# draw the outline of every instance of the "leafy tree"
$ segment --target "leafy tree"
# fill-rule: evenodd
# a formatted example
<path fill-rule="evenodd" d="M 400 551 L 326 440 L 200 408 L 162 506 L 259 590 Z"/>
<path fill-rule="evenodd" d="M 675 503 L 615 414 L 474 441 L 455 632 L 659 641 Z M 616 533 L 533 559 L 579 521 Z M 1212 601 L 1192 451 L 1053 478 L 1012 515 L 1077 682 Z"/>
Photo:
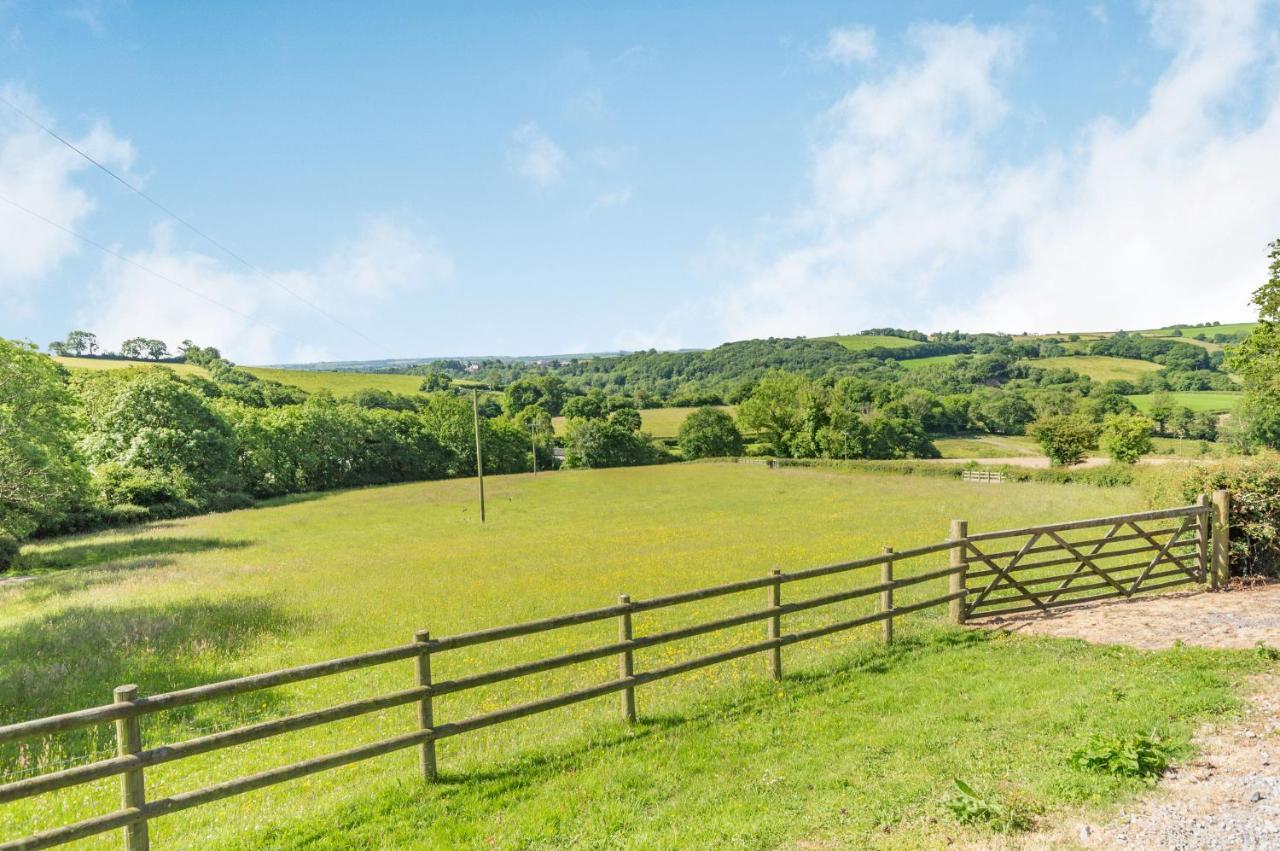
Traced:
<path fill-rule="evenodd" d="M 358 407 L 369 409 L 379 409 L 403 411 L 417 411 L 419 401 L 413 397 L 378 388 L 361 388 L 350 395 L 347 400 Z"/>
<path fill-rule="evenodd" d="M 145 338 L 139 337 L 135 337 L 124 340 L 120 346 L 119 353 L 123 356 L 129 358 L 139 359 L 143 356 L 147 342 Z"/>
<path fill-rule="evenodd" d="M 639 432 L 642 426 L 642 419 L 639 411 L 633 408 L 624 407 L 616 410 L 609 416 L 609 421 L 615 425 L 619 426 L 633 432 Z"/>
<path fill-rule="evenodd" d="M 55 356 L 64 357 L 70 353 L 64 341 L 54 341 L 49 343 L 47 347 L 50 353 Z"/>
<path fill-rule="evenodd" d="M 1155 424 L 1147 417 L 1131 413 L 1116 413 L 1108 415 L 1104 421 L 1101 437 L 1101 446 L 1116 463 L 1135 464 L 1140 457 L 1151 452 L 1153 448 L 1151 433 Z"/>
<path fill-rule="evenodd" d="M 85 408 L 87 430 L 80 447 L 92 465 L 110 464 L 150 471 L 170 477 L 176 491 L 194 499 L 209 494 L 239 490 L 234 476 L 235 442 L 230 428 L 202 396 L 168 369 L 139 369 L 115 386 L 103 378 L 103 392 Z"/>
<path fill-rule="evenodd" d="M 970 419 L 973 425 L 980 430 L 995 434 L 1019 435 L 1024 433 L 1027 425 L 1035 419 L 1035 408 L 1021 393 L 993 388 L 980 388 L 972 394 L 969 409 Z"/>
<path fill-rule="evenodd" d="M 565 401 L 562 408 L 563 415 L 571 419 L 583 419 L 604 420 L 608 412 L 608 401 L 606 395 L 600 389 L 594 389 L 584 396 L 574 396 Z"/>
<path fill-rule="evenodd" d="M 1086 418 L 1076 415 L 1058 415 L 1040 419 L 1034 422 L 1028 431 L 1039 444 L 1054 466 L 1067 466 L 1084 461 L 1088 451 L 1096 447 L 1098 439 L 1098 426 Z"/>
<path fill-rule="evenodd" d="M 1269 279 L 1253 293 L 1253 301 L 1259 310 L 1259 321 L 1244 341 L 1228 355 L 1228 368 L 1243 380 L 1245 396 L 1242 412 L 1246 417 L 1252 439 L 1272 447 L 1280 447 L 1280 238 L 1269 244 Z"/>
<path fill-rule="evenodd" d="M 85 494 L 88 473 L 73 446 L 74 422 L 72 411 L 73 399 L 68 390 L 66 371 L 29 344 L 0 338 L 0 535 L 20 539 L 34 531 L 42 522 L 63 512 Z"/>
<path fill-rule="evenodd" d="M 451 388 L 452 382 L 449 376 L 443 372 L 437 370 L 433 370 L 427 374 L 420 386 L 420 390 L 424 392 L 435 392 L 446 391 Z"/>
<path fill-rule="evenodd" d="M 611 422 L 600 419 L 575 418 L 570 420 L 565 437 L 566 450 L 565 466 L 571 468 L 602 468 L 656 463 L 661 457 L 661 453 L 642 435 Z"/>
<path fill-rule="evenodd" d="M 710 457 L 737 457 L 743 453 L 743 438 L 730 415 L 720 408 L 706 406 L 692 412 L 681 425 L 678 432 L 678 441 L 682 456 L 687 460 Z"/>
<path fill-rule="evenodd" d="M 152 360 L 160 360 L 169 357 L 169 353 L 167 345 L 164 341 L 156 339 L 147 339 L 144 345 L 146 353 Z"/>
<path fill-rule="evenodd" d="M 1149 414 L 1151 419 L 1155 421 L 1158 431 L 1161 435 L 1166 433 L 1166 425 L 1175 412 L 1176 404 L 1173 396 L 1167 392 L 1162 390 L 1153 394 L 1150 403 Z"/>
<path fill-rule="evenodd" d="M 95 334 L 81 330 L 74 330 L 68 334 L 65 343 L 66 348 L 75 355 L 95 354 L 100 348 Z"/>
<path fill-rule="evenodd" d="M 820 396 L 820 391 L 812 381 L 803 375 L 778 371 L 772 371 L 764 376 L 755 387 L 750 397 L 741 404 L 737 419 L 745 427 L 761 434 L 777 455 L 789 455 L 803 442 L 796 439 L 806 424 L 806 416 L 812 413 Z"/>

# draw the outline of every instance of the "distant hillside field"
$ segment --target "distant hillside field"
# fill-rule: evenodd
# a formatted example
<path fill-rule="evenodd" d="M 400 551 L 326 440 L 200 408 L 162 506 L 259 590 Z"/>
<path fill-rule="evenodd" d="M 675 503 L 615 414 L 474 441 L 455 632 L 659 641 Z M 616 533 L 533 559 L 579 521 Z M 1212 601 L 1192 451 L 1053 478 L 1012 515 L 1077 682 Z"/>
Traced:
<path fill-rule="evenodd" d="M 52 359 L 70 369 L 100 370 L 124 369 L 134 367 L 152 368 L 159 367 L 165 367 L 182 374 L 208 375 L 202 367 L 184 363 L 166 363 L 153 361 L 87 358 L 75 357 L 60 357 L 56 356 Z"/>
<path fill-rule="evenodd" d="M 838 335 L 829 337 L 811 338 L 815 340 L 835 342 L 852 351 L 862 351 L 877 348 L 895 349 L 900 348 L 911 348 L 921 344 L 916 341 L 894 336 L 870 335 Z"/>
<path fill-rule="evenodd" d="M 1045 368 L 1067 368 L 1098 381 L 1105 381 L 1121 379 L 1135 380 L 1145 373 L 1156 372 L 1163 368 L 1160 365 L 1142 360 L 1101 356 L 1066 356 L 1038 359 L 1030 362 L 1035 366 Z"/>
<path fill-rule="evenodd" d="M 331 371 L 294 370 L 251 366 L 242 368 L 259 378 L 291 385 L 310 393 L 326 390 L 338 397 L 348 396 L 360 390 L 373 388 L 409 395 L 418 393 L 423 380 L 422 376 Z"/>
<path fill-rule="evenodd" d="M 641 410 L 642 430 L 659 439 L 671 439 L 677 436 L 680 427 L 688 416 L 699 408 L 693 407 L 674 407 Z M 553 424 L 556 434 L 563 435 L 567 422 L 566 417 L 554 417 Z M 736 406 L 714 406 L 726 411 L 731 415 L 736 415 Z"/>
<path fill-rule="evenodd" d="M 914 358 L 897 362 L 904 369 L 912 370 L 931 365 L 945 365 L 953 362 L 962 355 L 957 354 L 949 354 L 947 355 L 939 355 L 921 358 Z"/>
<path fill-rule="evenodd" d="M 1185 406 L 1196 412 L 1223 413 L 1230 413 L 1241 399 L 1243 394 L 1235 392 L 1215 391 L 1203 391 L 1199 392 L 1178 392 L 1170 394 L 1177 405 Z M 1128 397 L 1142 412 L 1150 411 L 1152 394 L 1129 396 Z"/>

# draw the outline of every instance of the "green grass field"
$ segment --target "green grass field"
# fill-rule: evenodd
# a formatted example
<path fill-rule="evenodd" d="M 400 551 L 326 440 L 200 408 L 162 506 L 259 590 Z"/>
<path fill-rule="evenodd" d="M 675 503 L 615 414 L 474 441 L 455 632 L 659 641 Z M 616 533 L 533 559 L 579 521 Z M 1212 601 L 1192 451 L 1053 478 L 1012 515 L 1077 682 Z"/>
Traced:
<path fill-rule="evenodd" d="M 244 369 L 261 379 L 270 380 L 298 387 L 310 393 L 328 391 L 339 398 L 364 389 L 380 389 L 413 396 L 418 393 L 423 380 L 421 376 L 333 371 L 294 370 L 252 366 Z"/>
<path fill-rule="evenodd" d="M 782 685 L 763 679 L 764 659 L 753 657 L 639 690 L 640 725 L 628 729 L 617 721 L 617 698 L 596 700 L 440 744 L 443 783 L 423 789 L 410 750 L 158 820 L 152 827 L 156 847 L 603 847 L 626 835 L 631 847 L 730 845 L 761 847 L 815 840 L 910 847 L 985 834 L 949 823 L 939 809 L 954 776 L 1049 810 L 1114 802 L 1140 786 L 1067 768 L 1066 756 L 1093 732 L 1160 730 L 1183 743 L 1199 719 L 1234 707 L 1234 685 L 1257 656 L 1187 650 L 1145 653 L 1061 641 L 969 635 L 942 629 L 937 610 L 899 625 L 901 640 L 892 654 L 876 648 L 874 627 L 787 649 Z M 267 507 L 44 542 L 26 548 L 16 569 L 37 579 L 0 589 L 0 724 L 110 701 L 112 686 L 133 681 L 146 694 L 407 642 L 418 628 L 440 635 L 610 604 L 624 591 L 638 598 L 833 561 L 940 540 L 954 517 L 966 517 L 975 531 L 1115 513 L 1141 507 L 1134 490 L 1039 484 L 979 488 L 955 480 L 721 463 L 497 477 L 488 481 L 489 523 L 476 523 L 475 481 L 452 480 L 298 497 Z M 164 796 L 413 729 L 412 707 L 401 708 L 148 770 L 148 796 Z M 144 739 L 151 744 L 410 687 L 411 664 L 400 663 L 157 716 L 144 721 Z M 451 651 L 435 660 L 435 677 L 446 679 L 614 639 L 615 624 L 606 622 L 509 642 Z M 440 698 L 435 718 L 446 721 L 617 676 L 615 659 Z M 9 837 L 118 807 L 118 782 L 109 779 L 0 809 L 0 836 Z M 636 616 L 637 634 L 758 607 L 765 600 L 749 594 Z M 22 754 L 0 750 L 0 773 L 110 750 L 109 730 Z M 639 670 L 760 637 L 757 625 L 636 654 Z M 788 630 L 870 610 L 870 599 L 787 617 Z M 864 573 L 786 587 L 793 599 L 875 580 Z M 942 579 L 899 592 L 899 605 L 944 592 Z M 898 575 L 938 567 L 935 559 L 898 564 Z M 110 835 L 87 846 L 118 847 Z"/>
<path fill-rule="evenodd" d="M 670 408 L 641 409 L 642 430 L 657 439 L 674 439 L 678 434 L 679 428 L 690 414 L 699 409 L 695 407 L 674 407 Z M 566 417 L 554 417 L 553 424 L 556 434 L 563 435 L 567 422 Z M 724 405 L 718 407 L 732 415 L 736 415 L 736 406 Z"/>
<path fill-rule="evenodd" d="M 72 357 L 56 357 L 52 359 L 71 370 L 92 370 L 96 371 L 139 367 L 146 368 L 165 367 L 182 374 L 207 375 L 207 371 L 199 366 L 183 363 L 159 363 L 152 361 L 136 361 Z"/>
<path fill-rule="evenodd" d="M 1177 405 L 1187 407 L 1196 412 L 1227 413 L 1233 411 L 1243 397 L 1243 393 L 1220 391 L 1198 391 L 1196 392 L 1178 392 L 1169 394 Z M 1142 394 L 1128 397 L 1140 411 L 1147 412 L 1151 406 L 1152 394 Z"/>
<path fill-rule="evenodd" d="M 983 434 L 963 436 L 934 438 L 933 442 L 940 452 L 943 458 L 989 458 L 1040 457 L 1044 454 L 1032 438 L 1025 436 L 1010 436 Z"/>
<path fill-rule="evenodd" d="M 916 341 L 894 336 L 878 335 L 832 335 L 834 336 L 812 338 L 816 340 L 836 342 L 848 349 L 854 351 L 861 351 L 874 348 L 888 348 L 893 349 L 914 347 L 920 344 Z"/>
<path fill-rule="evenodd" d="M 1069 356 L 1038 359 L 1030 362 L 1035 366 L 1043 368 L 1068 368 L 1098 381 L 1122 379 L 1134 380 L 1146 373 L 1158 371 L 1163 367 L 1157 364 L 1142 360 L 1101 356 Z"/>
<path fill-rule="evenodd" d="M 917 369 L 929 365 L 945 365 L 953 362 L 963 355 L 955 354 L 950 354 L 946 355 L 939 355 L 921 358 L 915 358 L 898 361 L 899 365 L 903 368 L 908 370 Z"/>

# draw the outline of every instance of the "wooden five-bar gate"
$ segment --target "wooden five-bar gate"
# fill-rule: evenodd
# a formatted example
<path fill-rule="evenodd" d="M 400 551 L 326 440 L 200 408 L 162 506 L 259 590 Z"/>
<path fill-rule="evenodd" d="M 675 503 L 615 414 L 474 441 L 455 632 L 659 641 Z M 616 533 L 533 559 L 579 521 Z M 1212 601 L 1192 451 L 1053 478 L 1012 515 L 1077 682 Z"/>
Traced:
<path fill-rule="evenodd" d="M 121 806 L 114 811 L 0 843 L 0 851 L 46 848 L 120 829 L 127 851 L 149 848 L 148 824 L 152 820 L 226 798 L 408 748 L 418 748 L 420 771 L 427 781 L 437 777 L 436 743 L 443 739 L 610 694 L 619 694 L 621 715 L 628 722 L 636 720 L 635 690 L 640 686 L 755 654 L 766 654 L 769 675 L 781 679 L 783 647 L 879 622 L 883 641 L 892 642 L 895 619 L 936 607 L 947 607 L 949 621 L 959 623 L 986 615 L 1038 610 L 1195 583 L 1216 586 L 1228 577 L 1228 496 L 1222 491 L 1191 506 L 997 532 L 971 533 L 964 521 L 953 521 L 949 538 L 937 544 L 879 554 L 843 563 L 765 576 L 644 600 L 621 597 L 616 605 L 440 638 L 419 631 L 411 643 L 352 656 L 155 695 L 141 695 L 132 684 L 116 687 L 113 703 L 0 727 L 0 744 L 103 724 L 114 724 L 117 756 L 0 784 L 0 805 L 113 776 L 120 777 Z M 400 661 L 413 661 L 416 680 L 410 688 L 167 744 L 146 744 L 141 721 L 151 714 Z M 150 767 L 398 707 L 416 707 L 414 728 L 390 738 L 163 798 L 148 799 L 145 772 Z M 617 640 L 568 653 L 449 680 L 432 679 L 432 659 L 448 651 L 601 621 L 617 621 Z M 435 702 L 446 695 L 609 657 L 618 658 L 618 677 L 590 686 L 458 720 L 437 723 Z M 645 635 L 635 635 L 632 616 L 762 589 L 766 596 L 766 607 Z M 765 624 L 765 638 L 673 664 L 642 670 L 636 664 L 639 651 L 752 623 Z M 860 599 L 875 602 L 875 612 L 785 632 L 784 617 L 802 612 L 833 611 L 837 604 Z M 823 577 L 837 577 L 877 568 L 880 572 L 862 584 L 784 602 L 782 588 Z M 948 565 L 895 576 L 895 565 L 947 553 Z M 894 592 L 924 590 L 926 598 L 903 606 Z M 930 583 L 946 583 L 946 592 L 928 591 Z"/>

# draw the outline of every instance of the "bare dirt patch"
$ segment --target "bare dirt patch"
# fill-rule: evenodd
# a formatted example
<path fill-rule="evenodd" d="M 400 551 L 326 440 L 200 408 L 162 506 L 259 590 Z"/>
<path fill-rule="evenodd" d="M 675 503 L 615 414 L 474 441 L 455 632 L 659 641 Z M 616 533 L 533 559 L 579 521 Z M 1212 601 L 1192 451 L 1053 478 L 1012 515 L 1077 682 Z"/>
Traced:
<path fill-rule="evenodd" d="M 1170 648 L 1177 640 L 1186 645 L 1225 648 L 1249 648 L 1261 643 L 1280 648 L 1280 582 L 1221 593 L 1195 591 L 1096 603 L 1045 614 L 998 616 L 975 621 L 974 626 L 1050 636 L 1081 638 L 1096 643 L 1124 644 L 1145 649 Z"/>
<path fill-rule="evenodd" d="M 1249 713 L 1235 724 L 1204 726 L 1194 739 L 1201 755 L 1168 771 L 1156 791 L 1100 824 L 1078 819 L 1006 843 L 1009 848 L 1280 849 L 1280 675 L 1274 672 L 1253 680 Z M 1131 645 L 1151 649 L 1170 647 L 1175 641 L 1206 647 L 1249 648 L 1261 643 L 1280 648 L 1280 583 L 1219 593 L 1191 592 L 1092 605 L 1044 616 L 1014 616 L 986 619 L 975 626 Z"/>

